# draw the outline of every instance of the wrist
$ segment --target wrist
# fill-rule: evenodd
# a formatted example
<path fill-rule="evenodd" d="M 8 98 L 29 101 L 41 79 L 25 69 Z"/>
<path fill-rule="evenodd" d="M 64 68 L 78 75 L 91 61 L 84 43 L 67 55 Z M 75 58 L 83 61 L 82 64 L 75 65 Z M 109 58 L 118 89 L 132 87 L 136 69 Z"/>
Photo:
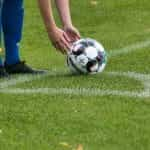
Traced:
<path fill-rule="evenodd" d="M 64 29 L 70 27 L 68 28 L 73 27 L 73 25 L 70 21 L 70 23 L 67 23 L 63 24 L 63 27 Z"/>
<path fill-rule="evenodd" d="M 55 23 L 51 24 L 50 22 L 50 24 L 46 24 L 46 28 L 49 33 L 54 32 L 55 31 L 57 27 Z"/>

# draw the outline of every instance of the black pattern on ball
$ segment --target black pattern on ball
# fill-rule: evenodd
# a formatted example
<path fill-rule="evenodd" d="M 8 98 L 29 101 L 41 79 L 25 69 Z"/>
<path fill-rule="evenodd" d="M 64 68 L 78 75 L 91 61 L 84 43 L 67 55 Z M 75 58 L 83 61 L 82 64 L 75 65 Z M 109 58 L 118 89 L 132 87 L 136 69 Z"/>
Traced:
<path fill-rule="evenodd" d="M 86 67 L 88 71 L 88 72 L 92 72 L 91 68 L 98 63 L 97 62 L 96 60 L 92 60 L 88 62 Z"/>

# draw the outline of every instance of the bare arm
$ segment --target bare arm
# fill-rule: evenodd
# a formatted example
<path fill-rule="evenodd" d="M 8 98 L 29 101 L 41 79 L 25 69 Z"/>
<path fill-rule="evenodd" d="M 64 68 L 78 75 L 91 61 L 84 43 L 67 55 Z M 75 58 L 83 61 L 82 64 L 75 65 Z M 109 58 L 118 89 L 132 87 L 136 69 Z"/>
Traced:
<path fill-rule="evenodd" d="M 52 29 L 56 27 L 55 21 L 53 15 L 51 4 L 51 0 L 38 0 L 40 10 L 44 21 L 46 27 L 48 31 L 54 30 Z"/>
<path fill-rule="evenodd" d="M 79 39 L 80 38 L 80 34 L 78 30 L 72 25 L 72 22 L 70 12 L 69 0 L 55 0 L 56 4 L 61 20 L 62 24 L 64 28 L 64 30 L 69 38 L 71 43 L 72 42 L 73 42 Z"/>
<path fill-rule="evenodd" d="M 77 29 L 73 26 L 72 25 L 70 13 L 69 4 L 69 0 L 56 0 L 56 4 L 59 12 L 62 23 L 64 26 L 64 32 L 62 29 L 58 28 L 56 24 L 54 19 L 53 14 L 51 3 L 51 0 L 38 0 L 39 7 L 45 24 L 49 37 L 52 43 L 55 47 L 56 49 L 61 51 L 62 53 L 66 53 L 70 48 L 70 44 L 79 38 L 80 38 L 80 35 Z"/>
<path fill-rule="evenodd" d="M 63 26 L 72 26 L 72 24 L 70 12 L 69 0 L 54 0 L 56 1 L 56 5 L 61 19 Z"/>
<path fill-rule="evenodd" d="M 54 19 L 53 14 L 51 3 L 51 0 L 38 0 L 38 2 L 41 13 L 42 16 L 48 33 L 50 39 L 52 43 L 55 47 L 56 49 L 61 51 L 62 53 L 66 53 L 67 49 L 71 48 L 70 47 L 69 42 L 67 40 L 68 36 L 67 35 L 64 31 L 57 27 Z"/>

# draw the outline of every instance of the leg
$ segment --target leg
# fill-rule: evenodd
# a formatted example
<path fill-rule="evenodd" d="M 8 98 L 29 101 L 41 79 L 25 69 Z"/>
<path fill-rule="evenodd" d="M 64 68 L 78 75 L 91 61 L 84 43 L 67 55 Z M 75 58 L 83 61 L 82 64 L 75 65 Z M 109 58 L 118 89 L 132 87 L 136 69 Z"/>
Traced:
<path fill-rule="evenodd" d="M 15 64 L 19 62 L 20 61 L 19 54 L 19 43 L 21 39 L 22 32 L 23 20 L 24 13 L 23 6 L 23 0 L 4 0 L 4 2 L 2 12 L 2 21 L 4 36 L 5 52 L 6 50 L 5 58 L 6 64 L 9 65 Z"/>
<path fill-rule="evenodd" d="M 2 47 L 1 43 L 2 44 L 1 34 L 2 36 L 2 29 L 1 31 L 2 23 L 1 16 L 2 10 L 2 6 L 3 2 L 4 1 L 0 0 L 0 48 L 3 48 Z M 1 55 L 1 49 L 0 50 L 0 67 L 4 66 L 3 65 Z"/>
<path fill-rule="evenodd" d="M 19 45 L 18 45 L 21 39 L 22 34 L 23 18 L 24 14 L 23 5 L 23 0 L 4 0 L 4 2 L 2 12 L 2 21 L 4 36 L 5 50 L 6 48 L 5 68 L 7 72 L 7 73 L 12 74 L 19 73 L 38 74 L 42 74 L 46 72 L 39 70 L 35 70 L 30 67 L 20 60 L 19 55 Z"/>
<path fill-rule="evenodd" d="M 0 51 L 0 78 L 9 77 L 8 74 L 5 69 L 3 65 L 2 59 L 1 56 L 1 48 Z M 3 0 L 0 0 L 0 48 L 2 47 L 1 43 L 2 45 L 2 41 L 1 37 L 2 33 L 1 29 L 2 25 L 1 15 L 2 11 Z"/>

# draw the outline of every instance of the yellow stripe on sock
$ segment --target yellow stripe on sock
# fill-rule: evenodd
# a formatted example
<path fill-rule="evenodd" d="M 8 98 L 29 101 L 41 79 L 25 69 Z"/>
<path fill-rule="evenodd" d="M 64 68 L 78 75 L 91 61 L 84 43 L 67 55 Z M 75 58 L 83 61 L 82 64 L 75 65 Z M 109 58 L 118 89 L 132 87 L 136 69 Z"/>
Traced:
<path fill-rule="evenodd" d="M 3 51 L 1 47 L 0 50 L 1 53 Z"/>

